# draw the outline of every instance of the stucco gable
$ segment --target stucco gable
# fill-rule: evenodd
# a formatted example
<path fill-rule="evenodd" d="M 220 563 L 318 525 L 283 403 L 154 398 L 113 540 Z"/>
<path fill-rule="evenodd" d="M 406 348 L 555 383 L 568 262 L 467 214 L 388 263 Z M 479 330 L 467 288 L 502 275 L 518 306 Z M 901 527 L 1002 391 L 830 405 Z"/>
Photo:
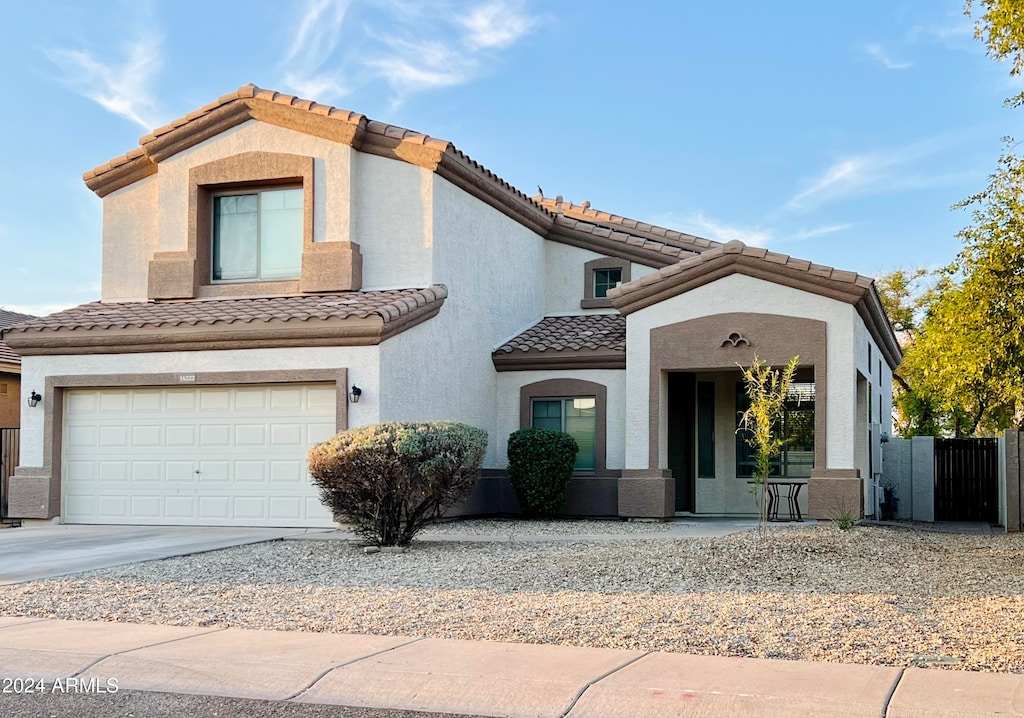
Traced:
<path fill-rule="evenodd" d="M 160 162 L 252 119 L 351 146 L 354 150 L 424 167 L 547 239 L 653 267 L 666 267 L 702 248 L 679 240 L 684 234 L 630 221 L 616 223 L 589 216 L 574 216 L 552 212 L 455 147 L 451 142 L 393 125 L 369 119 L 364 115 L 248 84 L 140 138 L 138 147 L 83 174 L 84 183 L 101 198 L 158 172 Z"/>
<path fill-rule="evenodd" d="M 902 359 L 901 351 L 872 279 L 856 273 L 816 264 L 764 249 L 749 247 L 738 241 L 731 242 L 658 270 L 640 279 L 609 290 L 608 296 L 614 306 L 625 315 L 635 312 L 727 276 L 738 273 L 844 302 L 855 306 L 872 336 L 882 351 L 890 368 L 895 368 Z"/>

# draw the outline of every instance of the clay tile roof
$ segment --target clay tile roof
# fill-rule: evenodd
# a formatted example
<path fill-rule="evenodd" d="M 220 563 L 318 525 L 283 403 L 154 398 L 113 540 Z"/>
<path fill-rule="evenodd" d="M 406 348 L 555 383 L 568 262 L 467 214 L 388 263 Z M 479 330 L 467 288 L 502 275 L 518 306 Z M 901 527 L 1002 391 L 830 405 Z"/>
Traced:
<path fill-rule="evenodd" d="M 626 331 L 626 318 L 619 314 L 589 314 L 591 315 L 547 317 L 496 349 L 494 354 L 535 351 L 539 352 L 588 349 L 625 351 Z"/>
<path fill-rule="evenodd" d="M 7 311 L 0 309 L 0 337 L 2 337 L 2 332 L 8 328 L 37 318 L 31 315 Z M 5 343 L 0 338 L 0 363 L 17 364 L 21 364 L 21 357 L 16 353 Z"/>
<path fill-rule="evenodd" d="M 531 198 L 541 206 L 555 214 L 589 223 L 595 225 L 626 232 L 658 241 L 658 242 L 693 252 L 699 252 L 722 245 L 718 242 L 667 228 L 654 225 L 591 208 L 588 201 L 581 204 L 562 201 L 561 197 L 553 198 L 538 195 Z"/>
<path fill-rule="evenodd" d="M 688 257 L 674 265 L 662 268 L 637 280 L 620 286 L 610 290 L 609 297 L 614 298 L 626 296 L 641 289 L 661 282 L 684 272 L 706 264 L 727 255 L 738 255 L 742 257 L 763 260 L 786 270 L 804 273 L 864 290 L 872 286 L 872 279 L 850 271 L 840 270 L 828 266 L 816 264 L 759 248 L 749 247 L 736 239 L 725 244 L 698 255 Z"/>
<path fill-rule="evenodd" d="M 187 326 L 276 321 L 299 321 L 358 318 L 365 318 L 375 314 L 387 323 L 408 314 L 417 308 L 447 298 L 447 290 L 442 284 L 425 289 L 352 292 L 338 294 L 273 297 L 216 299 L 184 302 L 90 303 L 40 318 L 33 318 L 12 330 L 16 332 L 77 330 L 144 327 Z"/>

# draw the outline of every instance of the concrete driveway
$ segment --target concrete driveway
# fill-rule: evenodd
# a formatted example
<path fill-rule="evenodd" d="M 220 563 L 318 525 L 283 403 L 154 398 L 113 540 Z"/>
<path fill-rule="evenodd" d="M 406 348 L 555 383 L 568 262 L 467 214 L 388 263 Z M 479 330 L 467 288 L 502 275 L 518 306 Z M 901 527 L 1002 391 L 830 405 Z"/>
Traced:
<path fill-rule="evenodd" d="M 0 530 L 0 585 L 16 583 L 125 564 L 204 552 L 236 546 L 282 539 L 286 537 L 325 531 L 322 529 L 240 528 L 216 527 L 153 527 L 106 525 L 49 525 L 49 526 Z"/>

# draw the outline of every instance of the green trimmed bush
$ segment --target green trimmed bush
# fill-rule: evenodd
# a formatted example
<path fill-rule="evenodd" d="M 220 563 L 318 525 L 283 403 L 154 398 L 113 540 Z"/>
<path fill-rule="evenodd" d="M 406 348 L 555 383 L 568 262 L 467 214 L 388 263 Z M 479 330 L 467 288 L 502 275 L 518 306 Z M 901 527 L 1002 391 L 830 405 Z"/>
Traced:
<path fill-rule="evenodd" d="M 531 516 L 548 516 L 559 511 L 565 504 L 576 458 L 579 448 L 574 438 L 566 433 L 540 428 L 525 428 L 511 434 L 508 443 L 508 474 L 524 514 Z"/>
<path fill-rule="evenodd" d="M 337 515 L 344 516 L 353 523 L 357 534 L 378 546 L 406 546 L 423 527 L 439 518 L 447 509 L 468 496 L 476 482 L 487 447 L 487 433 L 481 429 L 455 422 L 406 423 L 392 422 L 366 426 L 344 431 L 311 449 L 308 455 L 309 472 L 320 491 L 321 501 Z"/>

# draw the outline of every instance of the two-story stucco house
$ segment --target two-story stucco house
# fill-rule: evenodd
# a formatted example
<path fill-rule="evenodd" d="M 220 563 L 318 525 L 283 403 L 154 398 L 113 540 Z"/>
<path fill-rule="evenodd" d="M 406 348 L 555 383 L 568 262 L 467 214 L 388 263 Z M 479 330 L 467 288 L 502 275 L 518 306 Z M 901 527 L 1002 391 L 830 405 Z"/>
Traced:
<path fill-rule="evenodd" d="M 20 325 L 3 337 L 23 358 L 23 394 L 38 390 L 44 400 L 23 412 L 21 462 L 10 482 L 10 513 L 17 517 L 91 523 L 325 526 L 332 524 L 305 472 L 306 449 L 343 428 L 390 420 L 458 420 L 487 429 L 491 438 L 483 476 L 463 513 L 497 513 L 517 510 L 504 470 L 507 436 L 520 427 L 535 425 L 568 430 L 581 446 L 567 514 L 665 518 L 677 514 L 752 515 L 750 453 L 736 427 L 744 399 L 738 367 L 759 358 L 780 366 L 798 353 L 801 367 L 785 426 L 791 440 L 776 470 L 780 476 L 808 481 L 799 501 L 811 517 L 828 517 L 838 506 L 873 513 L 871 458 L 880 425 L 889 428 L 891 374 L 901 355 L 871 279 L 733 242 L 721 244 L 555 199 L 527 196 L 446 142 L 307 100 L 246 86 L 140 139 L 140 147 L 85 174 L 86 184 L 104 200 L 102 300 Z"/>

